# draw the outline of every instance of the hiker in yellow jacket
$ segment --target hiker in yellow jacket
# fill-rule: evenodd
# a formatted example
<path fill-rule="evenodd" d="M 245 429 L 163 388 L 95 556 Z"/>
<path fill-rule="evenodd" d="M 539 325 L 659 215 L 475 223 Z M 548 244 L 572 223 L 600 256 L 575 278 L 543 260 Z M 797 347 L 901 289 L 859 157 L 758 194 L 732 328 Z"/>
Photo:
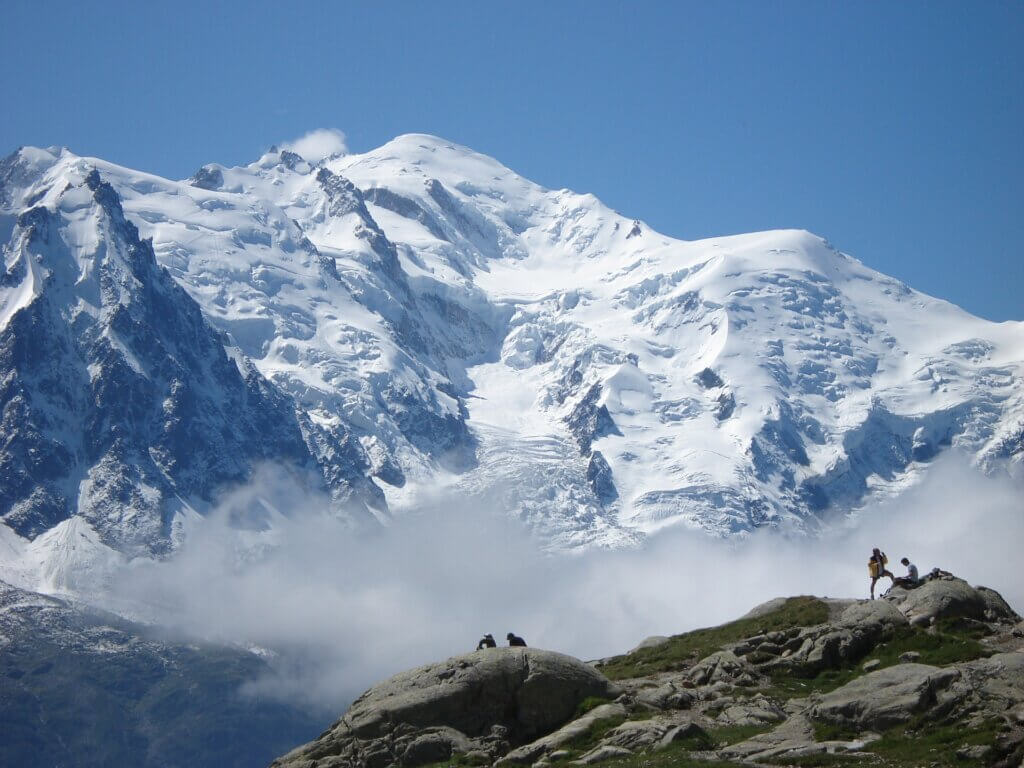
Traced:
<path fill-rule="evenodd" d="M 894 580 L 894 575 L 885 568 L 889 558 L 881 551 L 877 548 L 873 548 L 868 564 L 871 580 L 870 593 L 872 601 L 875 597 L 874 594 L 875 586 L 879 578 L 886 576 L 892 581 Z"/>

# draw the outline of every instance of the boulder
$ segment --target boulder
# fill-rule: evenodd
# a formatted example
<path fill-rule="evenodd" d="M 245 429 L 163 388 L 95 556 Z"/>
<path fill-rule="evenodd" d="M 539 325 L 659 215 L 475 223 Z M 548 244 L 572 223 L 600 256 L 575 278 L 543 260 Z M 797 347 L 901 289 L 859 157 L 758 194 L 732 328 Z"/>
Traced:
<path fill-rule="evenodd" d="M 985 621 L 995 622 L 1012 623 L 1019 622 L 1021 618 L 1009 605 L 1003 598 L 999 592 L 990 588 L 982 586 L 977 586 L 975 588 L 986 604 Z"/>
<path fill-rule="evenodd" d="M 847 727 L 883 729 L 908 721 L 915 715 L 931 709 L 946 711 L 955 701 L 960 692 L 951 689 L 952 684 L 962 676 L 959 670 L 912 663 L 907 663 L 886 668 L 864 675 L 825 695 L 810 710 L 811 718 Z"/>
<path fill-rule="evenodd" d="M 331 766 L 361 766 L 373 762 L 413 766 L 445 759 L 455 751 L 482 750 L 495 755 L 552 731 L 570 719 L 581 702 L 588 697 L 615 698 L 620 690 L 592 667 L 566 655 L 533 648 L 490 648 L 400 673 L 365 692 L 334 725 L 318 739 L 276 760 L 274 766 L 305 766 L 329 757 Z"/>
<path fill-rule="evenodd" d="M 779 706 L 762 695 L 727 706 L 716 719 L 720 723 L 740 726 L 761 725 L 783 721 L 787 715 Z"/>
<path fill-rule="evenodd" d="M 881 603 L 892 603 L 914 626 L 925 626 L 940 618 L 955 617 L 984 620 L 987 612 L 994 609 L 1013 614 L 1000 596 L 997 601 L 1003 603 L 1004 609 L 998 606 L 995 597 L 983 594 L 960 578 L 940 578 L 927 581 L 915 588 L 909 590 L 895 586 Z"/>
<path fill-rule="evenodd" d="M 731 651 L 726 650 L 713 653 L 701 660 L 685 674 L 697 687 L 715 683 L 734 683 L 743 678 L 750 679 L 757 675 L 751 665 Z"/>
<path fill-rule="evenodd" d="M 635 696 L 637 702 L 653 709 L 663 710 L 670 709 L 691 709 L 696 697 L 690 692 L 676 686 L 674 682 L 669 681 L 659 686 L 642 688 L 636 691 Z"/>
<path fill-rule="evenodd" d="M 1024 652 L 997 653 L 990 657 L 969 662 L 962 667 L 965 675 L 970 680 L 971 686 L 988 705 L 989 710 L 999 713 L 1017 713 L 1008 716 L 1024 726 Z"/>

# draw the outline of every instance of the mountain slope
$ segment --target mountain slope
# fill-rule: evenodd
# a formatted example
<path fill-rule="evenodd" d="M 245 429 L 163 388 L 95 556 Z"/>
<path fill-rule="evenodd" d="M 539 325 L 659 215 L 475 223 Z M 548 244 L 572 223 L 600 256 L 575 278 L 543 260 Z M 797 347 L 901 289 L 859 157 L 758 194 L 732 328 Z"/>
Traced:
<path fill-rule="evenodd" d="M 592 196 L 538 187 L 493 160 L 434 137 L 408 134 L 366 154 L 331 157 L 314 166 L 292 152 L 273 150 L 248 167 L 203 166 L 191 179 L 175 182 L 62 151 L 23 150 L 4 163 L 2 194 L 7 246 L 3 332 L 19 324 L 35 289 L 16 253 L 24 228 L 13 223 L 33 209 L 56 210 L 56 181 L 94 168 L 122 200 L 125 217 L 152 241 L 153 254 L 223 336 L 239 366 L 264 384 L 264 398 L 292 409 L 303 441 L 337 506 L 357 500 L 376 517 L 415 508 L 440 487 L 471 504 L 504 509 L 523 518 L 552 549 L 626 545 L 667 525 L 683 523 L 730 535 L 770 524 L 812 528 L 915 483 L 936 455 L 955 447 L 987 471 L 1020 473 L 1024 457 L 1024 324 L 986 322 L 871 270 L 805 231 L 778 231 L 690 242 L 669 239 L 608 209 Z M 55 490 L 6 517 L 30 537 L 61 518 Z M 246 472 L 235 466 L 185 489 L 205 498 Z M 302 461 L 299 450 L 265 450 L 251 434 L 238 436 L 242 454 Z M 25 500 L 48 480 L 41 471 L 19 474 Z M 45 449 L 59 457 L 68 444 L 53 437 Z M 148 478 L 126 479 L 140 496 Z M 164 503 L 178 489 L 164 484 L 158 492 Z M 48 338 L 49 327 L 31 327 L 35 338 Z M 36 426 L 42 416 L 27 414 L 18 420 Z"/>
<path fill-rule="evenodd" d="M 269 670 L 265 661 L 247 651 L 166 640 L 147 629 L 105 614 L 14 588 L 0 581 L 0 715 L 4 723 L 4 736 L 0 741 L 0 761 L 5 765 L 119 766 L 249 766 L 263 764 L 288 746 L 317 732 L 319 718 L 293 706 L 240 694 L 239 687 L 256 681 Z"/>
<path fill-rule="evenodd" d="M 155 261 L 150 243 L 139 239 L 135 226 L 125 219 L 116 192 L 92 169 L 81 168 L 81 176 L 64 173 L 37 192 L 43 196 L 10 223 L 3 287 L 7 317 L 0 334 L 0 404 L 4 439 L 0 460 L 0 510 L 7 525 L 24 537 L 35 538 L 71 516 L 80 515 L 111 545 L 127 552 L 166 552 L 171 545 L 178 516 L 212 501 L 215 489 L 247 479 L 253 462 L 275 458 L 301 467 L 312 464 L 290 403 L 246 364 L 229 358 L 219 334 L 207 324 L 199 308 Z"/>

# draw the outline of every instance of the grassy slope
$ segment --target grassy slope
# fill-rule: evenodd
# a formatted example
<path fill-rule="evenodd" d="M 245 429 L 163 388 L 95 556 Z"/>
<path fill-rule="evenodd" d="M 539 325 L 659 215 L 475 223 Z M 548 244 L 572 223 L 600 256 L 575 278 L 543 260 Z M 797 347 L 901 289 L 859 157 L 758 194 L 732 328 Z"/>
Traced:
<path fill-rule="evenodd" d="M 816 597 L 792 597 L 774 611 L 755 618 L 745 618 L 716 627 L 700 629 L 674 636 L 664 644 L 612 658 L 600 670 L 611 679 L 641 678 L 662 672 L 683 669 L 728 645 L 763 633 L 816 625 L 828 621 L 828 606 Z M 762 693 L 780 702 L 815 692 L 831 691 L 863 674 L 862 663 L 866 658 L 879 659 L 880 668 L 900 663 L 899 656 L 909 651 L 920 653 L 920 663 L 942 666 L 979 658 L 989 653 L 980 642 L 977 625 L 963 626 L 954 621 L 941 623 L 932 632 L 907 626 L 900 629 L 857 663 L 802 679 L 791 674 L 775 676 L 767 688 L 750 689 L 750 694 Z M 997 736 L 997 726 L 993 722 L 971 731 L 956 723 L 913 722 L 886 731 L 879 740 L 865 747 L 872 757 L 825 754 L 783 759 L 778 765 L 807 766 L 880 766 L 884 768 L 910 768 L 922 765 L 922 759 L 936 768 L 957 767 L 973 768 L 985 765 L 984 760 L 956 758 L 955 751 L 964 745 L 993 745 Z M 706 737 L 678 743 L 664 750 L 604 761 L 599 764 L 607 768 L 738 768 L 742 763 L 711 760 L 698 756 L 701 751 L 741 741 L 770 727 L 740 726 L 711 729 Z M 560 764 L 575 760 L 598 743 L 600 737 L 623 721 L 619 718 L 595 724 L 590 733 L 570 745 Z M 857 735 L 819 724 L 815 737 L 819 740 L 850 740 Z M 459 755 L 441 765 L 456 766 L 465 764 Z M 593 700 L 581 705 L 580 714 L 603 701 Z"/>
<path fill-rule="evenodd" d="M 651 648 L 641 649 L 612 659 L 601 667 L 601 671 L 612 680 L 646 676 L 657 672 L 683 669 L 729 644 L 763 633 L 819 624 L 828 620 L 828 607 L 822 600 L 812 597 L 790 597 L 779 609 L 758 617 L 741 619 L 716 627 L 700 629 L 671 637 L 667 643 Z"/>

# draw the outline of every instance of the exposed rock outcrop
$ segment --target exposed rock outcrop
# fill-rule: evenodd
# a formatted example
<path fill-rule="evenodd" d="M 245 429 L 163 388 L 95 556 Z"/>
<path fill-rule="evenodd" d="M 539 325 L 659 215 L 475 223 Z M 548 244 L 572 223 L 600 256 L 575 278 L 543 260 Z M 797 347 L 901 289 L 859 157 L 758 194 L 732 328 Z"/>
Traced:
<path fill-rule="evenodd" d="M 1018 621 L 1019 617 L 1002 598 L 998 593 L 985 587 L 972 587 L 962 579 L 951 577 L 941 577 L 926 581 L 918 587 L 909 590 L 895 586 L 887 595 L 887 601 L 893 603 L 913 625 L 927 625 L 943 618 L 962 618 L 985 621 Z"/>
<path fill-rule="evenodd" d="M 618 684 L 613 684 L 590 666 L 558 654 L 530 649 L 491 649 L 403 673 L 369 691 L 324 735 L 274 764 L 299 768 L 412 766 L 449 761 L 458 764 L 514 766 L 617 764 L 641 754 L 650 766 L 673 765 L 681 760 L 727 760 L 744 765 L 785 764 L 787 760 L 828 753 L 888 760 L 895 754 L 947 755 L 961 765 L 1018 767 L 1024 754 L 1024 634 L 1017 615 L 995 591 L 944 576 L 876 601 L 828 600 L 807 597 L 772 600 L 731 624 L 671 637 L 650 638 L 625 655 L 594 663 Z"/>
<path fill-rule="evenodd" d="M 564 654 L 530 648 L 493 648 L 467 654 L 401 673 L 363 693 L 341 719 L 317 740 L 290 753 L 273 764 L 281 767 L 419 765 L 440 761 L 455 753 L 478 752 L 495 760 L 513 747 L 549 733 L 569 720 L 587 697 L 611 698 L 619 694 L 618 688 L 592 667 Z"/>

